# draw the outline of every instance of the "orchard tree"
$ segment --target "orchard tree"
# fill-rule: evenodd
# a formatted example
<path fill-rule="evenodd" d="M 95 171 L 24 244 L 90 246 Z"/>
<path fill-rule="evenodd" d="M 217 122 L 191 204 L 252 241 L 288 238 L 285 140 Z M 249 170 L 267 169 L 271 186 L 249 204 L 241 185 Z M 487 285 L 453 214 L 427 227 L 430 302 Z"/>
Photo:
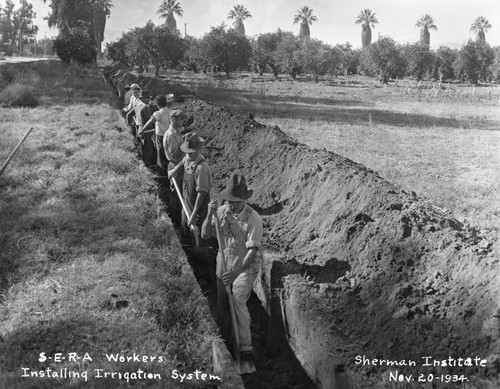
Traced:
<path fill-rule="evenodd" d="M 416 78 L 417 82 L 418 81 L 422 80 L 426 74 L 431 72 L 433 68 L 434 62 L 434 56 L 433 52 L 429 49 L 427 45 L 422 45 L 420 42 L 415 44 L 408 44 L 403 47 L 402 51 L 407 63 L 406 70 L 407 74 Z"/>
<path fill-rule="evenodd" d="M 352 50 L 352 46 L 348 41 L 344 44 L 337 44 L 336 47 L 342 51 L 342 59 L 341 70 L 340 68 L 341 73 L 346 75 L 357 74 L 358 69 L 360 61 L 361 49 Z"/>
<path fill-rule="evenodd" d="M 315 81 L 318 82 L 319 76 L 323 76 L 328 73 L 337 76 L 340 72 L 342 65 L 343 53 L 339 48 L 333 47 L 313 38 L 308 44 L 302 46 L 300 50 L 296 53 L 302 70 L 313 75 Z"/>
<path fill-rule="evenodd" d="M 252 67 L 258 70 L 261 75 L 262 75 L 267 67 L 270 67 L 275 77 L 278 77 L 279 71 L 279 65 L 276 61 L 275 53 L 279 44 L 280 36 L 280 30 L 276 33 L 269 33 L 261 34 L 252 41 L 252 54 L 251 59 Z"/>
<path fill-rule="evenodd" d="M 130 33 L 124 33 L 120 39 L 106 44 L 106 55 L 107 59 L 116 62 L 122 62 L 128 64 L 131 62 L 129 57 L 127 55 L 127 42 L 131 40 Z"/>
<path fill-rule="evenodd" d="M 454 63 L 457 57 L 457 51 L 445 46 L 441 46 L 436 52 L 436 55 L 434 67 L 434 72 L 435 78 L 439 78 L 441 80 L 451 80 L 455 79 L 454 67 Z"/>
<path fill-rule="evenodd" d="M 491 78 L 490 67 L 494 62 L 495 58 L 495 51 L 486 43 L 469 40 L 458 53 L 458 55 L 454 65 L 455 73 L 461 78 L 466 78 L 470 83 L 477 84 L 480 80 L 487 82 Z"/>
<path fill-rule="evenodd" d="M 278 44 L 273 56 L 273 62 L 279 66 L 279 72 L 288 73 L 294 80 L 302 71 L 300 62 L 296 53 L 300 50 L 302 45 L 301 40 L 292 33 L 279 30 L 278 33 Z"/>
<path fill-rule="evenodd" d="M 230 73 L 242 68 L 246 68 L 249 63 L 251 55 L 251 47 L 250 42 L 246 36 L 241 35 L 233 29 L 226 30 L 224 24 L 217 27 L 212 27 L 210 31 L 202 37 L 200 48 L 209 66 L 217 67 L 226 73 L 227 78 L 229 78 Z"/>
<path fill-rule="evenodd" d="M 387 83 L 390 78 L 403 77 L 404 75 L 406 64 L 402 55 L 401 55 L 399 46 L 391 37 L 384 37 L 379 39 L 364 50 L 361 56 L 361 69 L 369 75 L 378 76 L 383 83 Z"/>
<path fill-rule="evenodd" d="M 184 56 L 181 63 L 181 66 L 193 71 L 197 72 L 201 69 L 205 69 L 208 65 L 203 57 L 200 44 L 200 39 L 187 35 L 184 39 L 184 42 L 186 50 L 184 53 Z"/>

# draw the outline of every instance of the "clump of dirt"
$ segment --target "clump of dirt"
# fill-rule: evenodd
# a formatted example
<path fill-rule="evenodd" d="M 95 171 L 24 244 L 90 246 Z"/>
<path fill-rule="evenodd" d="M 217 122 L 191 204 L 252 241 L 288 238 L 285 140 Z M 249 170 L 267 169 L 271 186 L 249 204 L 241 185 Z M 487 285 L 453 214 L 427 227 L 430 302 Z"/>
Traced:
<path fill-rule="evenodd" d="M 486 367 L 453 368 L 449 372 L 463 374 L 475 388 L 499 384 L 500 360 L 500 267 L 498 244 L 483 237 L 475 228 L 458 222 L 451 214 L 393 186 L 371 170 L 333 153 L 299 144 L 275 127 L 267 127 L 215 105 L 191 97 L 178 107 L 195 118 L 192 127 L 208 141 L 204 153 L 209 161 L 216 185 L 220 187 L 234 169 L 241 169 L 255 193 L 250 202 L 264 216 L 266 241 L 280 252 L 283 259 L 316 270 L 308 276 L 280 274 L 278 282 L 269 286 L 282 290 L 283 312 L 288 323 L 287 333 L 299 359 L 321 387 L 386 387 L 385 368 L 356 364 L 356 355 L 393 360 L 421 360 L 425 355 L 437 359 L 479 357 L 487 360 Z M 410 372 L 442 372 L 435 368 L 419 367 Z M 322 355 L 322 360 L 309 361 L 315 355 Z"/>

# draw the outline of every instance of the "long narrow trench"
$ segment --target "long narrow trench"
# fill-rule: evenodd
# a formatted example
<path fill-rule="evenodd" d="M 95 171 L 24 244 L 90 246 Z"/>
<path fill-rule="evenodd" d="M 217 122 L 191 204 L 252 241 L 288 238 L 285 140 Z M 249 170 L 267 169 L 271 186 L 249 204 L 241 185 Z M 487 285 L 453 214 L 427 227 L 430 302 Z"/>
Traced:
<path fill-rule="evenodd" d="M 256 356 L 255 366 L 257 370 L 254 374 L 241 375 L 246 389 L 267 389 L 272 388 L 281 389 L 312 389 L 316 387 L 295 356 L 287 341 L 282 316 L 279 293 L 272 288 L 273 292 L 268 295 L 270 309 L 268 313 L 255 293 L 253 291 L 247 304 L 251 317 L 252 341 Z M 206 298 L 215 321 L 217 322 L 217 295 L 215 282 L 215 260 L 217 248 L 198 250 L 192 246 L 184 244 L 183 247 L 194 274 Z M 159 199 L 163 207 L 170 195 L 176 195 L 170 192 L 168 180 L 157 178 Z M 183 241 L 180 230 L 176 229 L 179 240 Z M 223 338 L 228 345 L 229 339 Z M 204 276 L 200 276 L 200 267 Z"/>

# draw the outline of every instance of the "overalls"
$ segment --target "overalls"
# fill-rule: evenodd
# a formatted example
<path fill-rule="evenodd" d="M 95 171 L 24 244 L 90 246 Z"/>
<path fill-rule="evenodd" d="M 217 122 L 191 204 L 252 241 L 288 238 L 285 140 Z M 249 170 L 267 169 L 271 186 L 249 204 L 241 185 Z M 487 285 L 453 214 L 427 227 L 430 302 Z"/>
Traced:
<path fill-rule="evenodd" d="M 221 238 L 223 242 L 224 256 L 226 263 L 226 271 L 229 272 L 233 270 L 236 265 L 240 265 L 248 252 L 246 245 L 247 240 L 248 220 L 253 210 L 246 204 L 244 209 L 240 215 L 242 216 L 240 220 L 230 213 L 218 212 L 218 216 L 220 223 Z M 258 272 L 258 261 L 255 257 L 254 260 L 235 280 L 232 285 L 232 293 L 234 297 L 234 305 L 239 337 L 240 347 L 240 351 L 247 351 L 252 349 L 250 324 L 251 323 L 250 316 L 246 303 L 251 293 L 254 281 Z M 217 259 L 217 265 L 216 272 L 217 278 L 218 314 L 219 324 L 226 335 L 231 324 L 230 317 L 228 322 L 229 302 L 225 287 L 220 278 L 222 275 L 222 267 L 221 265 L 222 257 L 219 251 Z"/>
<path fill-rule="evenodd" d="M 200 159 L 192 169 L 187 169 L 184 165 L 184 172 L 182 193 L 184 201 L 190 215 L 191 214 L 195 204 L 198 192 L 196 190 L 197 185 L 196 180 L 196 170 L 198 169 L 199 165 L 204 159 Z M 208 204 L 210 201 L 210 197 L 209 193 L 206 193 L 201 206 L 194 221 L 194 225 L 197 226 L 199 231 L 201 231 L 201 226 L 206 217 L 208 210 Z M 183 211 L 182 216 L 182 227 L 188 229 L 183 232 L 189 234 L 189 227 L 187 224 L 188 219 Z M 202 240 L 199 236 L 200 246 L 207 246 L 206 240 Z"/>

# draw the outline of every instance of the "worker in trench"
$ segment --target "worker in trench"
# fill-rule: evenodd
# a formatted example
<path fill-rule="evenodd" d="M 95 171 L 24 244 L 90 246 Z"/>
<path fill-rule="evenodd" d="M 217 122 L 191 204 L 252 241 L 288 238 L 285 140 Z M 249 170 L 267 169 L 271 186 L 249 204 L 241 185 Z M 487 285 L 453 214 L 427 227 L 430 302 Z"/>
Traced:
<path fill-rule="evenodd" d="M 205 158 L 200 152 L 206 141 L 193 131 L 183 136 L 183 142 L 180 146 L 180 151 L 186 154 L 179 163 L 168 171 L 169 180 L 178 177 L 182 177 L 182 196 L 184 204 L 187 208 L 188 216 L 185 211 L 182 214 L 181 227 L 181 244 L 188 246 L 208 247 L 209 247 L 208 241 L 200 237 L 200 230 L 207 213 L 210 200 L 210 191 L 213 185 L 211 172 L 208 163 Z M 194 258 L 193 264 L 193 270 L 202 287 L 208 286 L 211 280 L 209 264 L 205 265 L 199 258 Z M 191 235 L 195 239 L 189 239 Z"/>
<path fill-rule="evenodd" d="M 240 345 L 240 360 L 245 361 L 254 360 L 255 356 L 252 346 L 250 323 L 250 314 L 246 303 L 250 296 L 255 281 L 260 269 L 260 258 L 259 251 L 263 234 L 263 226 L 261 216 L 245 202 L 251 197 L 253 191 L 248 189 L 245 178 L 239 171 L 234 171 L 226 183 L 226 187 L 220 194 L 220 198 L 227 203 L 218 208 L 215 199 L 209 203 L 207 215 L 202 225 L 201 236 L 205 239 L 216 236 L 215 217 L 219 221 L 221 239 L 220 243 L 224 256 L 219 252 L 217 258 L 216 272 L 217 286 L 217 314 L 220 327 L 225 339 L 230 339 L 231 318 L 229 312 L 229 301 L 225 286 L 231 286 L 234 301 L 235 313 Z M 223 272 L 222 263 L 223 257 L 225 261 L 225 272 Z M 233 346 L 229 340 L 229 347 Z"/>

